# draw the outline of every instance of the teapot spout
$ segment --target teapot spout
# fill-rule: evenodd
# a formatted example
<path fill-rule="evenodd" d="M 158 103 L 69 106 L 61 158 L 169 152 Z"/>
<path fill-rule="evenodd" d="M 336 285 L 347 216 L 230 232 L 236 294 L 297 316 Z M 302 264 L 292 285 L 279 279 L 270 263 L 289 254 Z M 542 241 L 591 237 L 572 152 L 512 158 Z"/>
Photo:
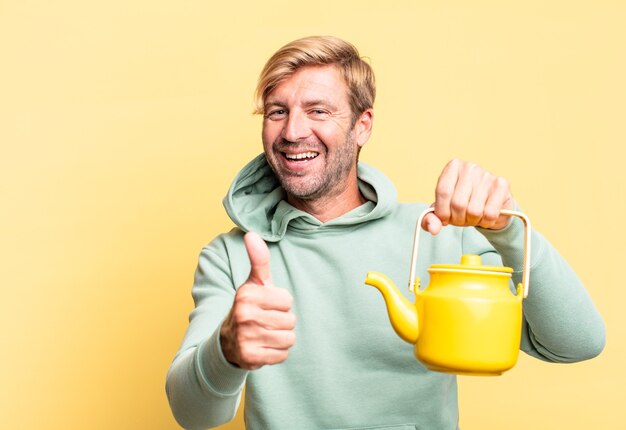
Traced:
<path fill-rule="evenodd" d="M 418 337 L 418 320 L 417 311 L 415 305 L 408 300 L 401 294 L 396 286 L 386 275 L 376 272 L 368 272 L 365 283 L 378 289 L 382 294 L 386 304 L 390 321 L 396 333 L 404 340 L 412 344 L 416 344 Z"/>

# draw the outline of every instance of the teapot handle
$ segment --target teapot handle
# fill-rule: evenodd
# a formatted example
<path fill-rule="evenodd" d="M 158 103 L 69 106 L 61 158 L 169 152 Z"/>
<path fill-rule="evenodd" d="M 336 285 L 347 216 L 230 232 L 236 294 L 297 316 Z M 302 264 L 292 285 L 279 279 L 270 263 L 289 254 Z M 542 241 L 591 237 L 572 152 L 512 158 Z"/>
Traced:
<path fill-rule="evenodd" d="M 524 224 L 524 252 L 523 267 L 522 286 L 523 298 L 528 297 L 529 287 L 530 263 L 530 237 L 531 228 L 530 221 L 526 215 L 518 211 L 504 209 L 500 211 L 501 215 L 511 216 L 515 216 L 520 218 Z M 411 266 L 409 282 L 409 291 L 413 292 L 414 290 L 416 265 L 420 232 L 423 218 L 429 213 L 434 212 L 434 207 L 429 207 L 418 218 L 415 231 L 413 249 L 411 261 Z"/>

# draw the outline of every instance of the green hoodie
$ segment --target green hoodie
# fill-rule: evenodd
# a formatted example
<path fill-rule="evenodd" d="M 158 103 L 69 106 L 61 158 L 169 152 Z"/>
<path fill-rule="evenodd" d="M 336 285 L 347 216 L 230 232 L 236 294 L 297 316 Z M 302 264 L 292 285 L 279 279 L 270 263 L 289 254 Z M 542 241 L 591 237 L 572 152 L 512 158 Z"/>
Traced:
<path fill-rule="evenodd" d="M 212 240 L 201 252 L 192 293 L 196 304 L 183 343 L 168 372 L 166 388 L 173 414 L 183 427 L 192 429 L 212 427 L 225 423 L 234 417 L 245 385 L 245 423 L 248 429 L 458 429 L 457 383 L 454 375 L 429 371 L 414 358 L 413 346 L 400 339 L 390 326 L 381 293 L 363 283 L 366 273 L 373 270 L 387 274 L 398 286 L 407 285 L 415 223 L 426 204 L 398 204 L 394 186 L 381 172 L 360 162 L 358 170 L 360 191 L 369 202 L 325 224 L 288 204 L 282 188 L 261 154 L 240 171 L 223 202 L 237 228 Z M 546 361 L 569 362 L 587 359 L 599 354 L 604 345 L 604 325 L 580 281 L 551 245 L 537 233 L 533 233 L 529 297 L 524 302 L 524 320 L 521 349 Z M 273 284 L 288 290 L 294 298 L 292 310 L 297 318 L 296 341 L 285 362 L 248 372 L 225 361 L 219 343 L 219 327 L 231 307 L 235 291 L 249 276 L 250 266 L 243 240 L 244 231 L 257 231 L 269 244 Z M 458 263 L 462 254 L 480 254 L 484 264 L 513 267 L 513 283 L 520 282 L 523 259 L 523 224 L 517 220 L 501 231 L 447 227 L 436 237 L 422 233 L 417 273 L 423 285 L 428 285 L 428 266 L 435 263 Z"/>

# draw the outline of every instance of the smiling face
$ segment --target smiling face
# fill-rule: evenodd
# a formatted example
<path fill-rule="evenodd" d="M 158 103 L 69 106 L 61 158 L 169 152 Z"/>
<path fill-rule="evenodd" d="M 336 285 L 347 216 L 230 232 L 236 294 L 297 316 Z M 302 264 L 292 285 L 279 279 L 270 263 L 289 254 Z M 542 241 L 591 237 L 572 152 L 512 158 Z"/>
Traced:
<path fill-rule="evenodd" d="M 356 173 L 356 164 L 358 151 L 368 139 L 371 131 L 372 111 L 368 110 L 359 116 L 354 123 L 348 97 L 348 88 L 338 69 L 334 65 L 303 67 L 279 84 L 266 98 L 264 108 L 264 117 L 262 138 L 267 159 L 287 193 L 290 203 L 317 201 L 343 196 L 349 199 L 359 197 Z"/>

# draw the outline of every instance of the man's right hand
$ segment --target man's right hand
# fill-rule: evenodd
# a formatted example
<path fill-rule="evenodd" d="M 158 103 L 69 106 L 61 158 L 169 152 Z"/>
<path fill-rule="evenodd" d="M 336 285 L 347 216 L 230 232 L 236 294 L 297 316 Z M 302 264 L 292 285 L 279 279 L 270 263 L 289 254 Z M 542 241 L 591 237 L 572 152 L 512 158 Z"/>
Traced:
<path fill-rule="evenodd" d="M 295 344 L 295 315 L 290 311 L 293 299 L 288 291 L 273 286 L 270 271 L 270 254 L 267 245 L 256 233 L 249 232 L 243 237 L 251 265 L 250 275 L 245 283 L 237 290 L 232 308 L 222 325 L 220 333 L 220 340 L 223 354 L 229 362 L 244 369 L 253 370 L 267 364 L 275 364 L 285 361 L 288 355 L 288 349 Z"/>

